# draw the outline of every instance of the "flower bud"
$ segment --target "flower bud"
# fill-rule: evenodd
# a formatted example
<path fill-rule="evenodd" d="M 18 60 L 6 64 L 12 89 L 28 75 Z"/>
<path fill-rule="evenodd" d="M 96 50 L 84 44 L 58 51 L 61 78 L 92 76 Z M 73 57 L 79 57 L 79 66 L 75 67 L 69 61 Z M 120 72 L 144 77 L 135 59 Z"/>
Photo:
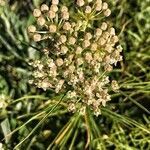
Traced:
<path fill-rule="evenodd" d="M 83 50 L 82 48 L 78 46 L 76 50 L 76 54 L 81 54 Z"/>
<path fill-rule="evenodd" d="M 44 3 L 41 7 L 41 11 L 44 12 L 48 11 L 49 9 L 49 7 L 45 4 Z"/>
<path fill-rule="evenodd" d="M 41 35 L 39 34 L 34 34 L 33 39 L 35 42 L 39 42 L 41 39 Z"/>
<path fill-rule="evenodd" d="M 102 30 L 99 28 L 97 28 L 96 31 L 96 36 L 99 37 L 102 35 Z"/>
<path fill-rule="evenodd" d="M 54 12 L 57 12 L 58 10 L 58 9 L 57 5 L 51 5 L 50 10 Z"/>
<path fill-rule="evenodd" d="M 62 6 L 61 11 L 62 12 L 68 12 L 68 8 L 66 6 Z"/>
<path fill-rule="evenodd" d="M 86 40 L 90 40 L 92 37 L 91 32 L 90 34 L 89 32 L 85 34 L 84 39 Z"/>
<path fill-rule="evenodd" d="M 65 35 L 61 35 L 60 37 L 60 41 L 61 43 L 65 43 L 67 40 L 67 39 Z"/>
<path fill-rule="evenodd" d="M 61 53 L 66 54 L 68 50 L 68 48 L 67 47 L 62 45 L 61 48 Z"/>
<path fill-rule="evenodd" d="M 59 0 L 52 0 L 52 4 L 54 5 L 58 5 L 59 4 Z"/>
<path fill-rule="evenodd" d="M 56 15 L 56 13 L 55 12 L 50 10 L 48 14 L 48 15 L 50 19 L 54 19 Z"/>
<path fill-rule="evenodd" d="M 34 17 L 40 17 L 41 13 L 42 12 L 38 9 L 34 9 L 33 14 Z"/>
<path fill-rule="evenodd" d="M 118 36 L 113 36 L 112 38 L 112 42 L 115 43 L 117 43 L 119 40 Z"/>
<path fill-rule="evenodd" d="M 93 58 L 92 59 L 92 54 L 89 52 L 88 51 L 85 55 L 85 59 L 89 64 L 91 62 Z"/>
<path fill-rule="evenodd" d="M 108 5 L 105 1 L 102 5 L 102 10 L 104 10 L 108 9 Z"/>
<path fill-rule="evenodd" d="M 59 58 L 56 60 L 57 67 L 58 65 L 59 67 L 63 65 L 63 59 Z"/>
<path fill-rule="evenodd" d="M 102 0 L 96 0 L 96 2 L 94 3 L 98 4 L 102 4 Z"/>
<path fill-rule="evenodd" d="M 82 58 L 78 58 L 77 61 L 77 63 L 79 66 L 83 64 L 84 63 Z"/>
<path fill-rule="evenodd" d="M 45 23 L 46 22 L 44 18 L 42 16 L 37 19 L 37 24 L 41 26 L 43 26 Z"/>
<path fill-rule="evenodd" d="M 63 13 L 62 11 L 61 17 L 62 15 L 62 19 L 67 20 L 69 19 L 69 13 L 65 11 Z"/>
<path fill-rule="evenodd" d="M 91 45 L 91 49 L 92 51 L 96 51 L 98 46 L 97 43 L 92 43 Z"/>
<path fill-rule="evenodd" d="M 74 65 L 70 65 L 68 68 L 71 73 L 73 73 L 75 69 L 75 66 Z"/>
<path fill-rule="evenodd" d="M 106 22 L 103 22 L 101 26 L 102 31 L 103 30 L 106 30 L 108 25 L 107 24 Z"/>
<path fill-rule="evenodd" d="M 81 7 L 85 4 L 84 0 L 77 0 L 77 5 Z"/>
<path fill-rule="evenodd" d="M 115 30 L 112 26 L 109 30 L 110 35 L 115 35 Z"/>
<path fill-rule="evenodd" d="M 66 30 L 70 30 L 71 28 L 71 26 L 69 22 L 65 22 L 63 26 L 63 29 Z"/>
<path fill-rule="evenodd" d="M 100 3 L 96 3 L 96 7 L 95 10 L 97 11 L 101 11 L 102 7 L 102 4 Z"/>
<path fill-rule="evenodd" d="M 111 10 L 110 9 L 106 9 L 108 10 L 104 11 L 104 15 L 107 17 L 111 15 Z"/>
<path fill-rule="evenodd" d="M 30 33 L 34 33 L 36 31 L 36 27 L 34 25 L 30 25 L 28 28 L 28 32 Z"/>
<path fill-rule="evenodd" d="M 89 6 L 86 6 L 85 12 L 86 14 L 90 14 L 92 10 L 93 9 Z"/>
<path fill-rule="evenodd" d="M 111 53 L 113 49 L 111 45 L 106 45 L 105 50 L 109 53 Z"/>
<path fill-rule="evenodd" d="M 88 2 L 89 3 L 93 1 L 94 0 L 87 0 Z"/>
<path fill-rule="evenodd" d="M 102 37 L 106 40 L 108 40 L 108 39 L 110 36 L 109 32 L 104 32 Z"/>
<path fill-rule="evenodd" d="M 76 39 L 74 37 L 70 37 L 69 40 L 69 44 L 74 45 L 76 41 Z"/>
<path fill-rule="evenodd" d="M 55 24 L 54 26 L 53 24 L 49 26 L 49 31 L 52 33 L 56 32 L 57 28 Z"/>
<path fill-rule="evenodd" d="M 91 43 L 90 42 L 89 40 L 84 40 L 82 46 L 84 47 L 82 48 L 86 48 L 89 47 Z"/>
<path fill-rule="evenodd" d="M 98 42 L 99 42 L 99 45 L 103 46 L 106 42 L 106 40 L 102 37 L 101 37 Z"/>

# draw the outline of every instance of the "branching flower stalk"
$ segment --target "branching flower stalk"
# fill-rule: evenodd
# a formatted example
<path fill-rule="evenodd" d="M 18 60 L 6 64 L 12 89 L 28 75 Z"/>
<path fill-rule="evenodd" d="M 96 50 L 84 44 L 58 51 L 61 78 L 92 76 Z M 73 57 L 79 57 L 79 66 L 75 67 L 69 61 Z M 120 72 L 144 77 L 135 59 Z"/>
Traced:
<path fill-rule="evenodd" d="M 28 27 L 28 31 L 32 39 L 38 44 L 43 46 L 42 53 L 43 51 L 43 56 L 38 60 L 33 60 L 30 64 L 33 68 L 33 78 L 29 82 L 34 85 L 45 90 L 54 89 L 57 94 L 62 92 L 69 91 L 67 95 L 68 109 L 70 112 L 74 112 L 78 111 L 82 114 L 84 114 L 87 108 L 90 108 L 94 113 L 97 116 L 101 114 L 100 108 L 103 106 L 106 107 L 106 102 L 111 100 L 111 96 L 109 95 L 110 83 L 112 91 L 117 91 L 119 88 L 117 81 L 110 81 L 109 78 L 108 73 L 113 70 L 113 65 L 116 65 L 118 61 L 122 60 L 120 53 L 122 49 L 118 42 L 119 40 L 112 25 L 107 21 L 107 17 L 110 16 L 111 12 L 106 2 L 102 2 L 102 0 L 77 0 L 75 4 L 75 8 L 71 11 L 65 6 L 59 3 L 59 0 L 52 0 L 50 7 L 45 4 L 42 5 L 40 9 L 34 9 L 33 14 L 36 19 L 36 25 L 31 25 Z"/>

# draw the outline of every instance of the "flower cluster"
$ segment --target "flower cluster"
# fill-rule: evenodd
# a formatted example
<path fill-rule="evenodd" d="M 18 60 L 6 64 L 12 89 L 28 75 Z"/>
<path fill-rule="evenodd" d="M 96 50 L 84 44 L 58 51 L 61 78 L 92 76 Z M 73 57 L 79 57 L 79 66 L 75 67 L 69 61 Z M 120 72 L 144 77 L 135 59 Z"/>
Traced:
<path fill-rule="evenodd" d="M 78 111 L 84 114 L 88 106 L 94 113 L 97 117 L 100 113 L 101 115 L 100 107 L 105 106 L 107 101 L 111 100 L 110 96 L 108 92 L 109 83 L 111 82 L 109 79 L 108 74 L 113 69 L 113 65 L 116 65 L 118 61 L 122 60 L 120 53 L 122 51 L 122 47 L 118 43 L 119 39 L 115 32 L 115 29 L 111 25 L 106 19 L 111 13 L 107 3 L 100 0 L 86 0 L 88 1 L 80 0 L 76 0 L 76 8 L 70 11 L 66 6 L 59 4 L 59 0 L 52 0 L 50 7 L 45 4 L 42 5 L 40 9 L 34 9 L 33 14 L 36 19 L 37 26 L 31 25 L 28 27 L 28 31 L 33 40 L 39 44 L 43 46 L 42 52 L 44 54 L 40 60 L 35 60 L 29 64 L 33 67 L 33 79 L 29 82 L 35 85 L 39 88 L 41 88 L 45 90 L 50 89 L 54 89 L 56 93 L 67 91 L 68 110 L 72 112 Z M 112 85 L 112 90 L 117 91 L 119 87 L 116 81 L 112 81 L 111 85 Z"/>

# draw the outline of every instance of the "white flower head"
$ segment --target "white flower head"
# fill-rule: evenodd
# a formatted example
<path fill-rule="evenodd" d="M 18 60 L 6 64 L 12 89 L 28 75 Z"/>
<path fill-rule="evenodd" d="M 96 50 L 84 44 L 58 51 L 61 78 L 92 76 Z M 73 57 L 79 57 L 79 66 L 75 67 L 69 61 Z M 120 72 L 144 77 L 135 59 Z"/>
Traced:
<path fill-rule="evenodd" d="M 108 73 L 113 70 L 113 66 L 117 65 L 117 62 L 122 60 L 122 56 L 119 54 L 122 52 L 122 48 L 119 44 L 119 39 L 114 29 L 106 18 L 112 13 L 107 3 L 100 0 L 77 0 L 75 5 L 76 9 L 70 9 L 70 6 L 61 5 L 58 0 L 52 0 L 49 7 L 45 4 L 42 5 L 40 9 L 34 9 L 33 14 L 36 20 L 36 25 L 32 25 L 28 27 L 29 34 L 36 44 L 42 46 L 42 54 L 39 59 L 34 61 L 29 65 L 33 67 L 32 80 L 31 78 L 30 83 L 44 90 L 52 89 L 58 94 L 63 92 L 67 92 L 66 98 L 68 106 L 68 110 L 71 112 L 78 112 L 83 115 L 85 114 L 87 109 L 91 109 L 96 116 L 101 115 L 101 108 L 106 106 L 107 102 L 111 100 L 111 96 L 109 94 L 109 90 L 113 90 L 114 92 L 118 92 L 119 86 L 115 80 L 111 81 Z M 103 22 L 100 18 L 98 22 L 96 19 L 103 17 Z"/>

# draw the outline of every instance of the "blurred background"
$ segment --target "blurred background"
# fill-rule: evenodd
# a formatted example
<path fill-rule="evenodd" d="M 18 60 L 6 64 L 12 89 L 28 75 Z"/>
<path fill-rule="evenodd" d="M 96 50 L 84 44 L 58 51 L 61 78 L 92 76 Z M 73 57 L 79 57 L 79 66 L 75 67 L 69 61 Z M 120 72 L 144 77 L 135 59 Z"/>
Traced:
<path fill-rule="evenodd" d="M 123 52 L 122 54 L 124 58 L 123 62 L 117 66 L 115 70 L 111 73 L 111 77 L 113 77 L 118 81 L 121 88 L 119 93 L 112 95 L 112 100 L 106 108 L 102 109 L 102 115 L 97 118 L 89 114 L 87 117 L 79 118 L 74 114 L 68 113 L 66 107 L 63 103 L 59 106 L 50 114 L 48 114 L 49 110 L 53 108 L 61 95 L 54 96 L 54 94 L 50 91 L 45 92 L 30 85 L 28 83 L 31 73 L 31 69 L 27 61 L 34 58 L 39 54 L 30 44 L 35 45 L 30 40 L 27 33 L 27 27 L 34 22 L 32 14 L 33 9 L 40 6 L 43 2 L 49 4 L 50 0 L 9 0 L 6 4 L 0 7 L 0 149 L 12 150 L 17 145 L 16 149 L 25 150 L 44 150 L 48 148 L 50 149 L 75 150 L 89 149 L 98 150 L 107 150 L 111 149 L 120 150 L 146 150 L 150 149 L 150 0 L 137 0 L 133 1 L 123 0 L 107 0 L 112 11 L 112 15 L 108 18 L 114 25 L 120 38 L 120 42 L 123 48 Z M 65 0 L 62 2 L 71 5 L 71 1 Z"/>

